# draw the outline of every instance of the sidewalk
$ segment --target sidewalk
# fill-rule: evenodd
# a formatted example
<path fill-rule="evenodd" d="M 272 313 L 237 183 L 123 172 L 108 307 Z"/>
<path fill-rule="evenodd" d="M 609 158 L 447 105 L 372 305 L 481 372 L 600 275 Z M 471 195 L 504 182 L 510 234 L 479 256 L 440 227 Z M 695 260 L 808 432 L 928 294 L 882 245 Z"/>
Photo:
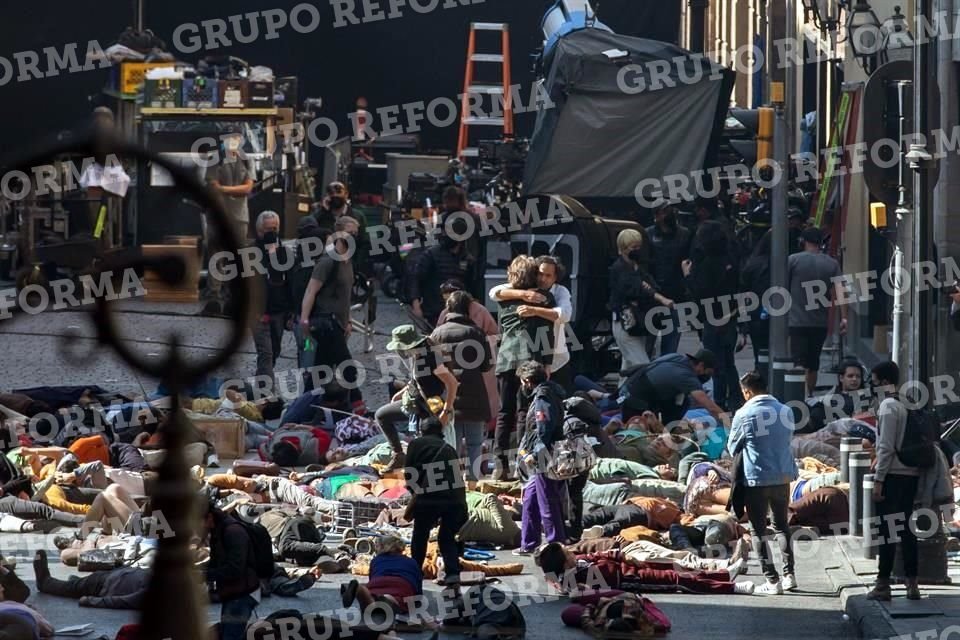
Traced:
<path fill-rule="evenodd" d="M 862 637 L 872 639 L 906 636 L 932 640 L 946 637 L 952 633 L 960 634 L 960 554 L 948 553 L 948 574 L 953 580 L 953 585 L 920 585 L 923 598 L 918 601 L 907 601 L 903 585 L 894 585 L 892 602 L 876 602 L 865 599 L 866 594 L 872 587 L 876 576 L 877 560 L 863 558 L 860 538 L 842 536 L 835 539 L 844 557 L 847 568 L 857 586 L 843 588 L 840 593 L 842 609 L 859 630 Z"/>

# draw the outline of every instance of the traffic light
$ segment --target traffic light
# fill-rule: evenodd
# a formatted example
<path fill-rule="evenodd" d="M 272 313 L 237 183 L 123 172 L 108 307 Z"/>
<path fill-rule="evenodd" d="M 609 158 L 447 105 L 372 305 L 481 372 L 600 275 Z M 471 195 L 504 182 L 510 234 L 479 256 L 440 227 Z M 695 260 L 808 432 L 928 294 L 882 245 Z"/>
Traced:
<path fill-rule="evenodd" d="M 730 135 L 729 142 L 730 146 L 742 159 L 748 165 L 768 165 L 773 159 L 774 108 L 761 108 L 759 109 L 731 109 L 730 116 L 737 124 L 735 137 Z"/>

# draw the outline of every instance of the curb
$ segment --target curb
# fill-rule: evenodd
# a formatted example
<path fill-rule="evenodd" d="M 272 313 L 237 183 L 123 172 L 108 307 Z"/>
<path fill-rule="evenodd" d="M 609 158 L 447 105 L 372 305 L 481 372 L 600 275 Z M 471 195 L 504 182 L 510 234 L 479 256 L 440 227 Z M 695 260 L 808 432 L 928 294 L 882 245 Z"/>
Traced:
<path fill-rule="evenodd" d="M 861 637 L 870 639 L 895 638 L 897 634 L 885 609 L 877 602 L 867 600 L 866 595 L 869 590 L 865 587 L 852 587 L 841 591 L 840 597 L 842 609 L 856 627 Z"/>
<path fill-rule="evenodd" d="M 893 621 L 886 610 L 880 603 L 865 599 L 869 589 L 852 569 L 852 564 L 842 543 L 838 539 L 833 540 L 845 563 L 842 573 L 844 574 L 842 584 L 836 585 L 840 593 L 841 608 L 858 631 L 860 637 L 870 639 L 894 638 L 898 635 L 893 625 Z M 849 586 L 854 583 L 859 583 L 859 586 Z"/>

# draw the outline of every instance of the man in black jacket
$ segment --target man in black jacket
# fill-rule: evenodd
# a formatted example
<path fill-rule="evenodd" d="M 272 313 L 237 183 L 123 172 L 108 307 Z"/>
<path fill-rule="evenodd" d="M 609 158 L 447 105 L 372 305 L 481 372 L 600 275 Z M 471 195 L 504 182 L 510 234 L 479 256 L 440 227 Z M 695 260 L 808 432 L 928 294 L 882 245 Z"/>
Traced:
<path fill-rule="evenodd" d="M 646 231 L 650 240 L 651 266 L 651 274 L 659 286 L 661 294 L 676 303 L 685 300 L 685 286 L 681 263 L 688 258 L 692 235 L 690 231 L 678 223 L 676 210 L 674 206 L 667 204 L 655 212 L 655 224 L 648 227 Z M 672 330 L 661 335 L 661 343 L 660 356 L 676 352 L 682 334 L 678 327 L 679 320 L 677 311 L 674 307 L 671 311 L 672 323 Z"/>
<path fill-rule="evenodd" d="M 273 377 L 275 364 L 280 354 L 282 340 L 284 332 L 290 323 L 293 306 L 291 298 L 291 277 L 294 255 L 279 242 L 280 217 L 273 211 L 264 211 L 258 217 L 256 223 L 257 238 L 256 245 L 260 252 L 261 262 L 267 273 L 258 277 L 262 284 L 260 296 L 257 300 L 259 306 L 252 332 L 257 355 L 256 375 Z"/>
<path fill-rule="evenodd" d="M 224 512 L 207 502 L 207 511 L 204 520 L 209 539 L 210 555 L 206 578 L 212 594 L 218 597 L 221 604 L 221 640 L 242 640 L 247 625 L 261 598 L 261 582 L 256 569 L 253 542 L 243 524 L 233 516 Z"/>
<path fill-rule="evenodd" d="M 428 247 L 417 262 L 412 290 L 412 307 L 414 314 L 435 326 L 443 307 L 443 302 L 440 290 L 441 284 L 449 280 L 455 280 L 465 283 L 469 291 L 473 279 L 473 261 L 468 249 L 467 241 L 461 239 L 469 232 L 469 226 L 466 220 L 449 217 L 460 212 L 466 212 L 467 203 L 465 193 L 457 187 L 450 187 L 443 193 L 443 205 L 440 218 L 441 228 L 436 240 L 437 244 Z"/>
<path fill-rule="evenodd" d="M 411 556 L 421 567 L 426 556 L 430 532 L 439 520 L 438 543 L 440 554 L 444 561 L 445 581 L 447 585 L 454 588 L 459 585 L 461 544 L 456 536 L 468 519 L 466 496 L 461 467 L 456 450 L 444 441 L 443 426 L 439 419 L 431 417 L 420 422 L 421 435 L 409 445 L 406 455 L 405 477 L 408 489 L 413 496 L 409 509 L 414 524 L 411 543 Z"/>

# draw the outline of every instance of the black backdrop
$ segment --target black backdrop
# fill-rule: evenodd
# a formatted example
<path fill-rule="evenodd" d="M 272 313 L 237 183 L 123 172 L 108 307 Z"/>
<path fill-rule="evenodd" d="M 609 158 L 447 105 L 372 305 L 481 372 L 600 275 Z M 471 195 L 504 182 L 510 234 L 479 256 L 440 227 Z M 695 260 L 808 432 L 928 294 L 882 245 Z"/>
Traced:
<path fill-rule="evenodd" d="M 406 9 L 402 18 L 333 29 L 334 13 L 329 0 L 312 0 L 322 16 L 318 30 L 302 35 L 287 27 L 273 40 L 264 39 L 261 19 L 261 37 L 249 44 L 179 56 L 192 63 L 208 53 L 227 53 L 272 68 L 277 75 L 299 75 L 301 97 L 318 96 L 324 99 L 322 114 L 346 124 L 357 95 L 366 95 L 372 108 L 454 96 L 462 90 L 468 24 L 472 21 L 508 22 L 511 29 L 514 83 L 523 83 L 526 102 L 532 77 L 529 56 L 543 40 L 539 24 L 549 0 L 487 0 L 470 7 L 440 8 L 428 14 L 418 14 Z M 13 0 L 5 2 L 0 27 L 0 55 L 16 65 L 13 52 L 34 51 L 40 52 L 41 68 L 46 70 L 44 47 L 54 47 L 61 53 L 65 45 L 76 41 L 81 59 L 89 40 L 97 40 L 104 49 L 114 43 L 116 36 L 133 21 L 133 0 L 89 0 L 48 3 L 41 0 Z M 99 92 L 108 79 L 109 68 L 18 82 L 13 80 L 0 87 L 0 155 L 5 159 L 28 152 L 48 136 L 82 123 L 101 99 Z M 276 8 L 290 9 L 301 2 L 297 0 L 241 0 L 205 2 L 198 0 L 146 0 L 146 26 L 166 41 L 172 52 L 174 30 L 181 24 Z M 681 0 L 600 0 L 599 17 L 620 34 L 677 42 Z M 452 148 L 456 141 L 456 127 L 436 131 L 425 127 L 422 135 L 427 146 Z M 518 133 L 528 134 L 533 126 L 533 113 L 518 118 Z"/>

